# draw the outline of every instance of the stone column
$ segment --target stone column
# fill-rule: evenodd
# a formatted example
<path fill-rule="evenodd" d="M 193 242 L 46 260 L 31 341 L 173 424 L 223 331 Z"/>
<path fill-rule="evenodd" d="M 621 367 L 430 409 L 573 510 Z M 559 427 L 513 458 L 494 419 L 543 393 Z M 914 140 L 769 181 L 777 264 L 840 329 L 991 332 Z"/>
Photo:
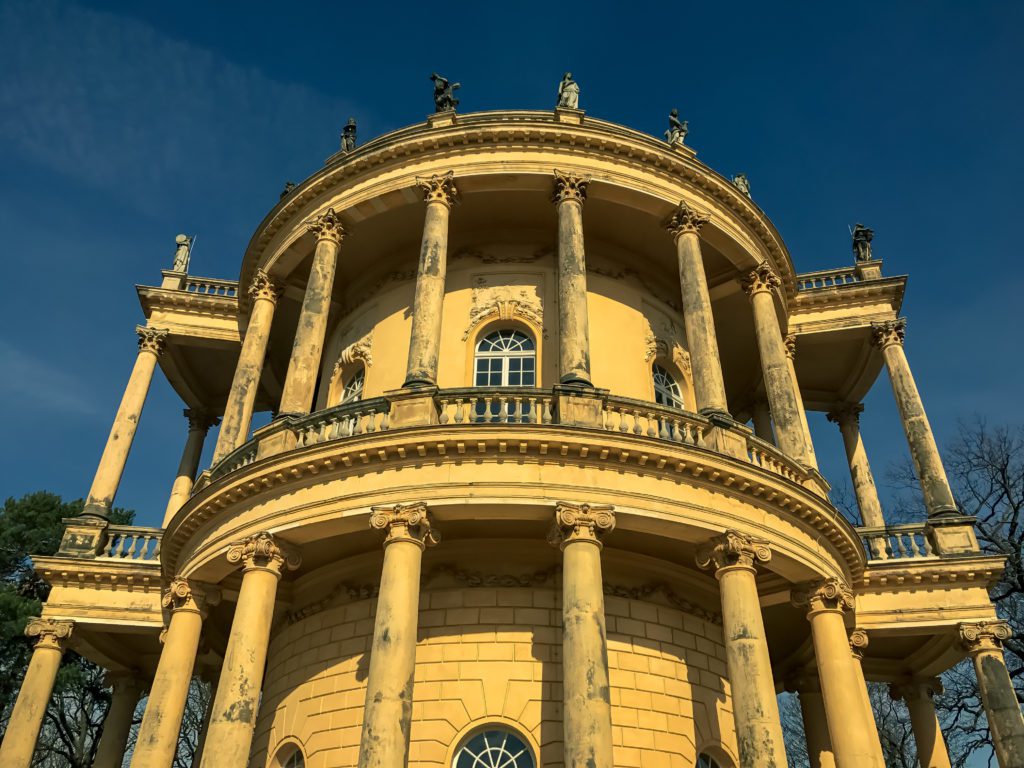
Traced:
<path fill-rule="evenodd" d="M 797 391 L 787 350 L 777 317 L 773 294 L 781 285 L 781 281 L 768 263 L 762 263 L 743 281 L 743 288 L 750 297 L 753 309 L 754 323 L 766 393 L 771 409 L 778 446 L 785 454 L 808 466 L 813 466 L 808 453 L 803 425 L 800 418 L 799 395 Z"/>
<path fill-rule="evenodd" d="M 667 228 L 675 239 L 681 287 L 684 326 L 691 359 L 691 367 L 698 413 L 729 415 L 712 309 L 698 234 L 701 228 L 711 218 L 692 209 L 682 202 L 667 224 Z"/>
<path fill-rule="evenodd" d="M 300 565 L 300 557 L 268 533 L 262 532 L 229 547 L 226 556 L 231 564 L 241 563 L 243 575 L 216 694 L 212 706 L 209 726 L 200 768 L 243 768 L 247 765 L 259 706 L 277 587 L 284 568 L 293 570 Z"/>
<path fill-rule="evenodd" d="M 89 492 L 83 512 L 107 518 L 120 483 L 159 356 L 163 351 L 169 331 L 139 326 L 135 329 L 139 337 L 137 358 L 116 415 Z"/>
<path fill-rule="evenodd" d="M 1024 765 L 1024 718 L 1005 664 L 1002 649 L 1002 643 L 1013 635 L 1008 624 L 1002 620 L 959 625 L 959 633 L 962 644 L 972 658 L 996 756 L 1001 768 L 1017 768 Z"/>
<path fill-rule="evenodd" d="M 859 416 L 863 409 L 862 404 L 848 404 L 837 408 L 827 414 L 828 420 L 838 425 L 843 440 L 856 499 L 864 526 L 884 526 L 885 522 L 876 487 L 859 429 Z"/>
<path fill-rule="evenodd" d="M 798 683 L 798 694 L 805 733 L 808 757 L 811 768 L 836 768 L 820 684 L 817 678 L 808 677 Z"/>
<path fill-rule="evenodd" d="M 218 590 L 185 579 L 175 578 L 162 598 L 163 607 L 170 612 L 168 627 L 162 635 L 163 646 L 134 750 L 131 764 L 132 768 L 170 768 L 174 760 L 204 619 L 209 607 L 216 604 L 221 596 Z"/>
<path fill-rule="evenodd" d="M 431 526 L 426 506 L 420 503 L 389 508 L 372 508 L 370 527 L 387 532 L 384 544 L 384 559 L 376 611 L 364 709 L 364 719 L 358 759 L 358 768 L 403 768 L 408 762 L 409 733 L 411 725 L 422 553 L 427 546 L 432 546 L 440 540 L 439 532 Z"/>
<path fill-rule="evenodd" d="M 741 768 L 774 768 L 787 765 L 772 669 L 757 590 L 755 562 L 766 563 L 772 558 L 767 543 L 736 531 L 726 531 L 723 535 L 713 538 L 697 550 L 697 565 L 702 568 L 713 568 L 719 584 L 722 606 L 723 629 Z"/>
<path fill-rule="evenodd" d="M 771 444 L 775 445 L 775 439 L 770 410 L 767 401 L 758 399 L 751 404 L 751 414 L 755 436 Z"/>
<path fill-rule="evenodd" d="M 308 222 L 305 227 L 316 236 L 316 246 L 301 308 L 290 360 L 280 402 L 279 415 L 304 415 L 310 412 L 319 374 L 340 245 L 345 235 L 341 220 L 332 208 Z"/>
<path fill-rule="evenodd" d="M 195 751 L 193 757 L 193 765 L 200 765 L 208 733 L 213 704 L 216 696 L 217 686 L 217 676 L 216 671 L 212 671 L 207 674 L 200 673 L 200 678 L 209 683 L 210 687 L 210 692 L 209 699 L 204 714 L 201 729 L 198 737 Z"/>
<path fill-rule="evenodd" d="M 815 451 L 801 391 L 795 368 L 795 358 L 797 342 L 796 334 L 787 334 L 784 339 L 791 377 L 801 424 L 803 430 L 808 462 L 814 469 L 818 468 Z"/>
<path fill-rule="evenodd" d="M 613 768 L 612 728 L 609 677 L 601 559 L 602 537 L 614 528 L 614 512 L 611 506 L 577 505 L 559 502 L 556 506 L 553 526 L 548 541 L 562 550 L 563 710 L 564 765 L 568 768 Z"/>
<path fill-rule="evenodd" d="M 37 640 L 17 698 L 9 719 L 3 741 L 0 745 L 0 765 L 4 768 L 30 768 L 38 737 L 60 665 L 64 649 L 73 631 L 73 622 L 68 621 L 34 618 L 26 625 L 25 634 Z"/>
<path fill-rule="evenodd" d="M 875 720 L 866 678 L 863 669 L 863 660 L 869 645 L 869 636 L 867 631 L 861 628 L 854 628 L 848 635 L 848 641 L 853 661 L 854 671 L 857 682 L 857 691 L 860 695 L 862 706 L 863 715 L 873 728 L 877 737 L 877 725 Z M 881 738 L 876 738 L 878 745 L 881 755 Z"/>
<path fill-rule="evenodd" d="M 558 220 L 558 257 L 557 280 L 559 318 L 559 361 L 560 383 L 591 386 L 589 335 L 585 255 L 582 218 L 582 209 L 590 178 L 555 171 L 553 201 L 556 205 Z"/>
<path fill-rule="evenodd" d="M 228 397 L 213 457 L 213 465 L 243 444 L 247 439 L 264 364 L 273 317 L 281 289 L 265 271 L 257 269 L 248 292 L 253 303 Z"/>
<path fill-rule="evenodd" d="M 919 763 L 922 768 L 951 768 L 947 747 L 943 737 L 932 699 L 933 695 L 942 693 L 942 683 L 936 678 L 928 680 L 917 680 L 890 686 L 890 693 L 894 699 L 903 699 L 906 703 L 909 711 L 917 749 Z"/>
<path fill-rule="evenodd" d="M 189 423 L 188 435 L 165 512 L 163 527 L 165 527 L 190 496 L 198 469 L 207 433 L 210 427 L 219 423 L 219 419 L 211 416 L 203 411 L 195 409 L 187 409 L 183 412 Z"/>
<path fill-rule="evenodd" d="M 862 675 L 855 664 L 843 616 L 845 610 L 853 609 L 853 596 L 848 587 L 835 577 L 805 589 L 794 591 L 793 600 L 796 605 L 809 608 L 808 616 L 835 761 L 837 768 L 885 768 L 876 726 L 870 710 L 866 711 L 867 695 Z"/>
<path fill-rule="evenodd" d="M 874 342 L 881 350 L 885 362 L 897 405 L 929 516 L 958 515 L 956 506 L 934 437 L 919 393 L 913 378 L 903 347 L 906 323 L 905 318 L 894 321 L 872 324 Z"/>
<path fill-rule="evenodd" d="M 142 682 L 136 672 L 114 674 L 107 673 L 105 683 L 112 688 L 112 698 L 110 707 L 104 719 L 102 732 L 91 768 L 121 768 L 134 715 L 143 687 Z"/>
<path fill-rule="evenodd" d="M 404 387 L 436 387 L 445 287 L 449 220 L 451 208 L 458 198 L 453 171 L 441 176 L 435 175 L 427 179 L 418 177 L 417 182 L 424 192 L 426 209 L 412 311 L 412 326 L 406 376 Z"/>

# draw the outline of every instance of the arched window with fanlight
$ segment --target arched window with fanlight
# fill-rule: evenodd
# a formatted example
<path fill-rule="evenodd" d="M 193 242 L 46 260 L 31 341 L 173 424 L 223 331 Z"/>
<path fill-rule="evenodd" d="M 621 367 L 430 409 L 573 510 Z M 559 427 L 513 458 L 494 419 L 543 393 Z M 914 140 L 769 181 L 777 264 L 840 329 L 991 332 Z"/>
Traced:
<path fill-rule="evenodd" d="M 700 753 L 697 759 L 696 768 L 723 768 L 718 761 L 706 753 Z"/>
<path fill-rule="evenodd" d="M 365 368 L 359 367 L 348 379 L 344 384 L 340 400 L 340 404 L 344 404 L 354 402 L 362 399 L 365 380 Z"/>
<path fill-rule="evenodd" d="M 474 360 L 474 386 L 491 388 L 536 387 L 536 346 L 533 339 L 521 331 L 512 329 L 502 329 L 487 334 L 477 343 Z M 518 407 L 509 398 L 495 397 L 478 401 L 474 413 L 476 421 L 498 422 L 529 421 L 528 404 L 520 402 Z"/>
<path fill-rule="evenodd" d="M 305 768 L 305 762 L 304 755 L 301 749 L 293 743 L 287 744 L 278 751 L 275 759 L 271 764 L 282 768 Z"/>
<path fill-rule="evenodd" d="M 523 737 L 506 727 L 496 726 L 478 731 L 463 742 L 457 750 L 453 759 L 452 768 L 535 768 L 536 762 L 532 751 Z"/>
<path fill-rule="evenodd" d="M 674 377 L 663 367 L 655 363 L 652 367 L 652 372 L 655 402 L 661 405 L 679 409 L 685 407 L 680 387 Z"/>

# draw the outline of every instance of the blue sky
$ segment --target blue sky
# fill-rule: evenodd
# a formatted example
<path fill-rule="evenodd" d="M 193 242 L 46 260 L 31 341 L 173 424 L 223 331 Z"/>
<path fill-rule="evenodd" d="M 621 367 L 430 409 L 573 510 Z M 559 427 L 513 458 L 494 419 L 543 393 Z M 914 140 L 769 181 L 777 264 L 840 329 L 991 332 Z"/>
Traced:
<path fill-rule="evenodd" d="M 847 226 L 861 220 L 876 229 L 875 248 L 888 274 L 909 273 L 907 353 L 941 441 L 955 434 L 957 417 L 980 413 L 995 421 L 1021 422 L 1020 237 L 1022 7 L 1011 3 L 858 4 L 845 12 L 818 4 L 468 4 L 330 4 L 320 8 L 254 3 L 79 4 L 46 0 L 0 3 L 0 217 L 6 281 L 0 312 L 0 398 L 8 437 L 0 447 L 0 494 L 13 496 L 44 487 L 74 498 L 85 494 L 134 358 L 134 325 L 143 318 L 131 285 L 158 282 L 179 230 L 199 235 L 192 271 L 203 276 L 236 277 L 244 246 L 286 179 L 301 180 L 337 148 L 337 131 L 350 114 L 358 118 L 361 140 L 423 119 L 431 109 L 429 74 L 434 69 L 462 82 L 462 110 L 551 107 L 560 73 L 571 69 L 582 86 L 581 105 L 588 113 L 660 135 L 670 106 L 690 121 L 689 141 L 704 162 L 724 173 L 747 172 L 757 201 L 773 217 L 801 271 L 850 264 Z M 117 501 L 151 524 L 160 518 L 186 434 L 179 401 L 158 374 Z M 862 427 L 876 474 L 907 452 L 884 377 L 868 399 Z M 839 484 L 846 478 L 839 433 L 814 413 L 812 428 L 826 475 Z"/>

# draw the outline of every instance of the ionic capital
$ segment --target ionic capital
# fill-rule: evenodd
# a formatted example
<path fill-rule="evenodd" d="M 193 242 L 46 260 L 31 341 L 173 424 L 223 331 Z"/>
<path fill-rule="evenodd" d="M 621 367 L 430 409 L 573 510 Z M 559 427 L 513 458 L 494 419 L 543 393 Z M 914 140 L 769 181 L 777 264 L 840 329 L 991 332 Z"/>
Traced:
<path fill-rule="evenodd" d="M 175 578 L 170 583 L 168 589 L 164 592 L 161 602 L 163 607 L 173 612 L 180 611 L 205 613 L 207 609 L 220 602 L 221 594 L 219 589 L 182 578 Z"/>
<path fill-rule="evenodd" d="M 143 326 L 136 326 L 136 332 L 138 335 L 138 348 L 140 352 L 151 352 L 158 357 L 164 350 L 169 331 L 165 329 L 161 329 Z"/>
<path fill-rule="evenodd" d="M 895 344 L 902 346 L 904 342 L 906 329 L 906 318 L 900 318 L 896 320 L 872 323 L 872 333 L 874 345 L 882 349 Z"/>
<path fill-rule="evenodd" d="M 855 403 L 846 403 L 836 407 L 827 414 L 827 420 L 842 427 L 852 423 L 854 425 L 859 425 L 859 418 L 864 409 L 863 404 Z"/>
<path fill-rule="evenodd" d="M 581 176 L 570 173 L 563 173 L 555 168 L 554 173 L 554 187 L 551 201 L 557 204 L 569 201 L 575 202 L 582 205 L 586 198 L 587 187 L 591 180 L 590 176 Z"/>
<path fill-rule="evenodd" d="M 905 682 L 890 684 L 889 689 L 890 697 L 895 700 L 903 699 L 907 701 L 924 700 L 930 700 L 935 696 L 942 695 L 944 688 L 939 678 L 931 678 L 920 680 L 912 680 Z"/>
<path fill-rule="evenodd" d="M 697 234 L 705 223 L 710 222 L 710 216 L 691 208 L 683 201 L 665 224 L 667 230 L 677 239 L 683 234 L 690 233 Z"/>
<path fill-rule="evenodd" d="M 257 268 L 248 289 L 248 294 L 253 302 L 262 299 L 272 301 L 275 305 L 284 289 L 271 278 L 269 274 L 262 269 Z"/>
<path fill-rule="evenodd" d="M 201 431 L 205 434 L 212 426 L 216 426 L 220 421 L 219 417 L 214 416 L 206 411 L 201 409 L 184 409 L 183 413 L 189 424 L 189 431 Z"/>
<path fill-rule="evenodd" d="M 55 650 L 63 652 L 68 640 L 72 634 L 74 626 L 73 621 L 36 618 L 31 618 L 25 629 L 25 635 L 31 638 L 36 638 L 35 647 Z"/>
<path fill-rule="evenodd" d="M 243 563 L 243 572 L 258 569 L 268 569 L 280 575 L 284 569 L 293 570 L 297 569 L 302 561 L 297 551 L 279 542 L 269 532 L 261 532 L 230 546 L 226 555 L 229 562 L 233 564 Z"/>
<path fill-rule="evenodd" d="M 767 541 L 750 536 L 734 530 L 727 530 L 722 535 L 714 537 L 697 549 L 696 564 L 703 569 L 713 568 L 717 572 L 725 568 L 740 567 L 752 570 L 757 562 L 766 563 L 771 560 L 771 552 Z"/>
<path fill-rule="evenodd" d="M 766 262 L 762 262 L 742 280 L 741 285 L 744 291 L 750 296 L 765 292 L 770 293 L 780 288 L 782 284 L 781 279 L 773 268 Z"/>
<path fill-rule="evenodd" d="M 346 233 L 340 218 L 333 208 L 328 208 L 325 212 L 307 221 L 305 225 L 307 230 L 315 235 L 318 242 L 324 240 L 340 244 Z"/>
<path fill-rule="evenodd" d="M 440 533 L 436 528 L 432 527 L 427 507 L 424 502 L 390 507 L 371 507 L 370 526 L 375 529 L 388 532 L 384 542 L 385 547 L 399 541 L 412 542 L 422 549 L 438 544 L 441 538 Z"/>
<path fill-rule="evenodd" d="M 547 537 L 550 544 L 564 549 L 566 545 L 580 541 L 586 541 L 601 547 L 601 539 L 615 528 L 614 506 L 606 505 L 576 504 L 557 501 L 552 526 Z"/>
<path fill-rule="evenodd" d="M 845 582 L 836 577 L 831 577 L 822 581 L 807 585 L 792 592 L 792 603 L 798 607 L 807 607 L 810 613 L 825 611 L 837 611 L 841 612 L 853 609 L 854 605 L 854 597 L 852 591 Z M 866 648 L 867 639 L 865 634 L 863 639 Z"/>
<path fill-rule="evenodd" d="M 849 639 L 850 646 L 853 656 L 862 661 L 869 645 L 869 636 L 867 631 L 861 628 L 856 628 L 850 632 Z"/>
<path fill-rule="evenodd" d="M 1003 643 L 1012 636 L 1012 631 L 1008 623 L 1004 621 L 983 621 L 970 624 L 963 623 L 958 626 L 960 641 L 965 650 L 972 655 L 986 651 L 1001 652 Z"/>
<path fill-rule="evenodd" d="M 435 174 L 428 178 L 422 177 L 417 177 L 416 182 L 423 192 L 425 203 L 437 202 L 443 204 L 449 209 L 458 201 L 458 190 L 455 184 L 454 172 L 450 171 L 442 175 Z"/>

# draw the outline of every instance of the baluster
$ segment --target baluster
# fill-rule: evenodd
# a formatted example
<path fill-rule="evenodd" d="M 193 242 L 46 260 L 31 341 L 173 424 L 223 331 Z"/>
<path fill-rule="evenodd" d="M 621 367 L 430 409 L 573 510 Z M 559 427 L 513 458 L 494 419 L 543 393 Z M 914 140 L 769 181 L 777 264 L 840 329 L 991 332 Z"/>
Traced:
<path fill-rule="evenodd" d="M 619 421 L 618 424 L 618 431 L 622 433 L 628 432 L 628 428 L 625 411 L 619 408 L 616 412 Z"/>
<path fill-rule="evenodd" d="M 672 438 L 671 421 L 669 417 L 663 416 L 658 421 L 659 430 L 658 433 L 658 437 L 663 440 L 671 440 Z"/>
<path fill-rule="evenodd" d="M 362 417 L 363 415 L 361 411 L 355 411 L 352 416 L 353 434 L 358 435 L 363 433 L 362 424 Z"/>
<path fill-rule="evenodd" d="M 903 539 L 903 535 L 901 532 L 897 532 L 893 537 L 893 538 L 899 558 L 907 558 L 907 551 Z"/>
<path fill-rule="evenodd" d="M 512 420 L 508 409 L 510 404 L 509 401 L 511 399 L 504 395 L 499 395 L 498 399 L 499 403 L 498 407 L 497 420 L 500 423 L 508 423 Z"/>
<path fill-rule="evenodd" d="M 126 534 L 122 533 L 118 533 L 118 543 L 116 555 L 118 557 L 124 557 L 125 553 L 125 546 L 127 538 Z"/>
<path fill-rule="evenodd" d="M 551 411 L 552 399 L 546 396 L 543 400 L 544 413 L 543 411 L 543 424 L 551 424 L 553 420 L 552 409 Z"/>
<path fill-rule="evenodd" d="M 648 437 L 658 437 L 658 429 L 655 414 L 648 412 L 646 416 L 647 420 L 647 428 L 646 433 Z"/>
<path fill-rule="evenodd" d="M 367 425 L 366 432 L 371 433 L 376 432 L 376 412 L 371 409 L 367 414 Z"/>
<path fill-rule="evenodd" d="M 528 401 L 528 424 L 538 424 L 538 414 L 537 412 L 538 402 L 536 397 L 530 397 Z"/>
<path fill-rule="evenodd" d="M 159 558 L 161 547 L 162 541 L 162 537 L 155 537 L 156 543 L 151 558 L 155 560 Z"/>
<path fill-rule="evenodd" d="M 448 408 L 449 404 L 449 400 L 443 398 L 439 400 L 440 406 L 439 422 L 442 426 L 448 424 L 449 420 Z"/>
<path fill-rule="evenodd" d="M 389 427 L 389 411 L 386 409 L 381 410 L 380 431 L 388 431 Z"/>
<path fill-rule="evenodd" d="M 685 438 L 680 429 L 681 420 L 677 417 L 673 417 L 671 420 L 671 431 L 670 438 L 675 442 L 685 442 Z"/>
<path fill-rule="evenodd" d="M 642 430 L 640 420 L 641 416 L 639 410 L 635 409 L 632 411 L 633 423 L 633 427 L 632 432 L 637 435 L 642 434 Z"/>
<path fill-rule="evenodd" d="M 128 559 L 135 560 L 133 559 L 138 559 L 139 553 L 139 548 L 142 543 L 142 538 L 138 535 L 133 535 L 131 544 L 128 553 Z"/>
<path fill-rule="evenodd" d="M 484 408 L 479 421 L 486 423 L 491 421 L 493 417 L 492 409 L 493 405 L 493 396 L 489 395 L 485 395 L 483 398 Z"/>
<path fill-rule="evenodd" d="M 523 400 L 522 396 L 517 395 L 513 399 L 513 407 L 514 419 L 516 423 L 528 423 L 528 415 L 523 410 L 522 406 Z"/>
<path fill-rule="evenodd" d="M 931 542 L 927 531 L 922 531 L 921 536 L 921 543 L 920 547 L 921 555 L 927 557 L 932 555 L 933 553 Z"/>

